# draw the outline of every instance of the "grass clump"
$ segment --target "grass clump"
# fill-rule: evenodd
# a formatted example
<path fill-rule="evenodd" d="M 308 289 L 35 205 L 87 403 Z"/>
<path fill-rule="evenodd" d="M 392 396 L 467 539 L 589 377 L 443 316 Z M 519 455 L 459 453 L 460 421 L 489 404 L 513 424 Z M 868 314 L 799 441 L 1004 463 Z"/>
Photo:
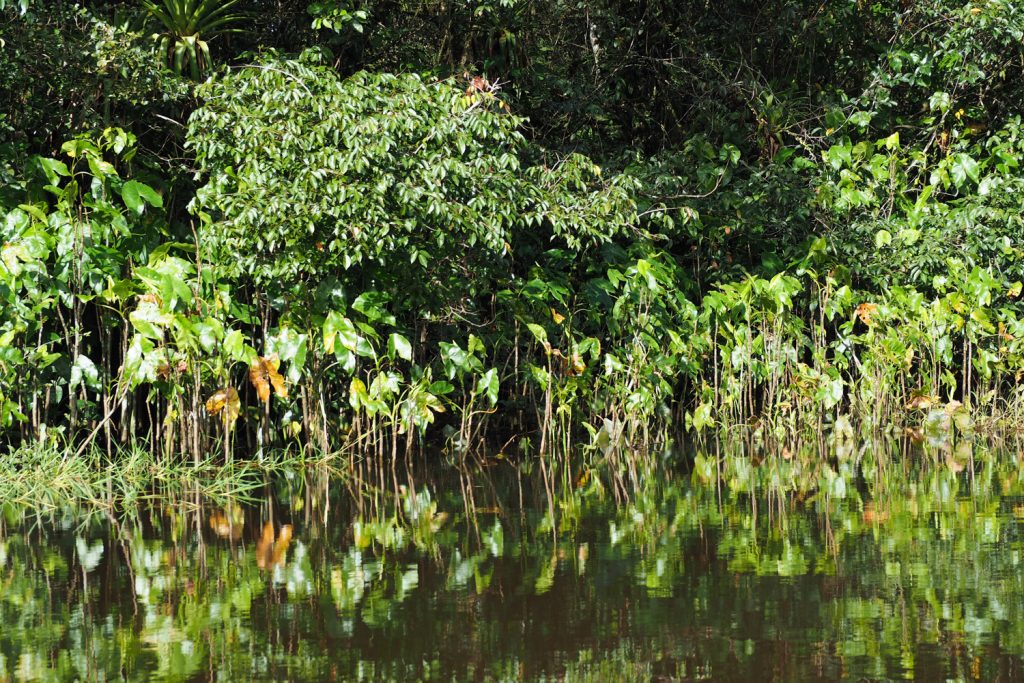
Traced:
<path fill-rule="evenodd" d="M 0 455 L 0 498 L 9 506 L 26 507 L 42 513 L 77 507 L 120 509 L 142 502 L 188 493 L 195 494 L 202 500 L 214 503 L 252 498 L 254 493 L 265 485 L 266 477 L 285 469 L 300 467 L 310 462 L 305 455 L 282 452 L 269 455 L 260 462 L 178 461 L 156 457 L 151 450 L 140 444 L 114 449 L 109 453 L 98 448 L 89 449 L 79 455 L 59 444 L 32 442 Z"/>

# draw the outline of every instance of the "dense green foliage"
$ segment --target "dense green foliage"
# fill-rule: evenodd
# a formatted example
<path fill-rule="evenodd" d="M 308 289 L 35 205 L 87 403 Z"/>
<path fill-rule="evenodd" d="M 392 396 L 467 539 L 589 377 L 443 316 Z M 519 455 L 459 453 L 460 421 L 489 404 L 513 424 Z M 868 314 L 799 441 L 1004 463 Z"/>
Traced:
<path fill-rule="evenodd" d="M 7 444 L 63 438 L 76 449 L 141 439 L 165 455 L 253 454 L 294 442 L 395 461 L 430 443 L 455 456 L 478 450 L 563 456 L 562 464 L 606 462 L 620 475 L 634 467 L 621 452 L 670 444 L 676 427 L 697 432 L 740 425 L 793 449 L 806 429 L 937 429 L 969 436 L 981 428 L 1019 426 L 1023 404 L 1022 205 L 1024 11 L 1012 2 L 725 2 L 575 3 L 525 0 L 430 2 L 150 0 L 83 4 L 0 1 L 0 429 Z"/>

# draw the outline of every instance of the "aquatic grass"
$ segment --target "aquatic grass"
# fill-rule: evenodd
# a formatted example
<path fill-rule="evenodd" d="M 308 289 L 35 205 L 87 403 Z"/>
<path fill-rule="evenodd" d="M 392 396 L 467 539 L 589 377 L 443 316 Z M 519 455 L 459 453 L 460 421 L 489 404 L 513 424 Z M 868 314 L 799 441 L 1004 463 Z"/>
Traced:
<path fill-rule="evenodd" d="M 8 506 L 29 508 L 41 512 L 51 512 L 70 507 L 94 507 L 106 509 L 122 509 L 139 503 L 175 498 L 187 493 L 214 504 L 252 499 L 269 478 L 283 472 L 323 465 L 328 459 L 305 450 L 270 452 L 260 461 L 221 462 L 216 458 L 195 462 L 157 457 L 142 444 L 114 449 L 109 456 L 105 450 L 94 447 L 76 457 L 66 446 L 34 442 L 0 455 L 0 497 Z"/>

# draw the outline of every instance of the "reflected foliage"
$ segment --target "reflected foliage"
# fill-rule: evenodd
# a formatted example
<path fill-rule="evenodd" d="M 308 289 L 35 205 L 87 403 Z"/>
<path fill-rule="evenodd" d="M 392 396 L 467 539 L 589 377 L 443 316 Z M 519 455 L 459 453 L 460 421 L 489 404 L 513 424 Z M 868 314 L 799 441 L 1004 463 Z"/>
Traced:
<path fill-rule="evenodd" d="M 400 507 L 367 507 L 331 477 L 289 475 L 268 481 L 265 500 L 256 505 L 196 506 L 190 497 L 142 509 L 125 518 L 58 515 L 39 525 L 7 505 L 0 561 L 5 579 L 0 588 L 0 669 L 11 678 L 62 680 L 126 674 L 132 680 L 201 678 L 406 680 L 442 678 L 500 680 L 648 680 L 653 676 L 729 680 L 877 678 L 1012 678 L 1024 672 L 1024 611 L 1020 543 L 1024 488 L 1016 460 L 994 450 L 977 453 L 970 467 L 956 470 L 928 445 L 903 453 L 881 444 L 812 488 L 777 487 L 779 462 L 750 455 L 745 484 L 738 452 L 719 478 L 704 481 L 700 473 L 651 472 L 650 482 L 623 506 L 592 485 L 563 491 L 553 525 L 539 482 L 495 479 L 476 483 L 489 492 L 473 507 L 441 480 L 403 489 Z M 526 495 L 524 512 L 515 512 L 518 496 Z"/>

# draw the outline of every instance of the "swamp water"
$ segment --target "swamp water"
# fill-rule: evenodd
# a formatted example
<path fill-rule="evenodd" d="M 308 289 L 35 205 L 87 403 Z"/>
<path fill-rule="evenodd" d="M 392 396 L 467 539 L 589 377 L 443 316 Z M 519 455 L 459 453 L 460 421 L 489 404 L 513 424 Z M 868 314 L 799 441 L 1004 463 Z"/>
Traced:
<path fill-rule="evenodd" d="M 595 477 L 554 502 L 558 521 L 552 525 L 544 486 L 500 473 L 406 487 L 400 517 L 356 509 L 344 484 L 325 475 L 295 474 L 270 481 L 253 502 L 216 504 L 184 495 L 110 513 L 68 512 L 42 519 L 8 507 L 0 536 L 0 680 L 571 680 L 614 681 L 911 679 L 928 680 L 1024 680 L 1024 491 L 1015 450 L 957 460 L 955 455 L 914 451 L 832 467 L 807 461 L 734 457 L 714 465 L 715 479 L 708 479 L 710 455 L 698 455 L 696 463 L 657 469 L 625 503 L 598 489 Z M 471 485 L 473 508 L 463 493 Z"/>

